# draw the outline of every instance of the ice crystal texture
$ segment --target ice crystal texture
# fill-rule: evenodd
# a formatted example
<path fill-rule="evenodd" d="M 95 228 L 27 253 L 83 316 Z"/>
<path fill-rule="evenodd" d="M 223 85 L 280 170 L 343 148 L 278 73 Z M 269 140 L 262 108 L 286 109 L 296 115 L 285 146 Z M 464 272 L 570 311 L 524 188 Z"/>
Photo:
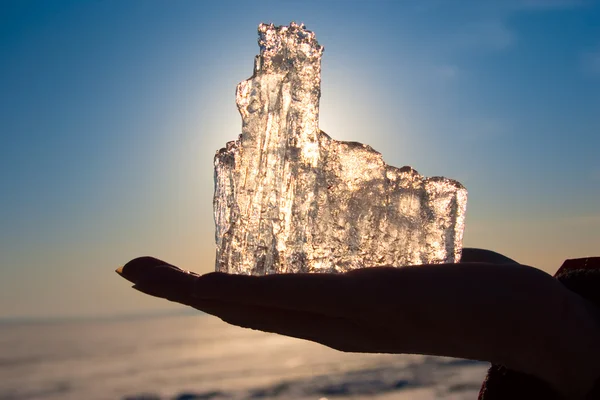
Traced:
<path fill-rule="evenodd" d="M 467 193 L 464 187 L 456 181 L 442 177 L 424 178 L 410 167 L 396 168 L 385 164 L 380 153 L 361 143 L 336 141 L 320 130 L 318 122 L 322 47 L 317 43 L 314 33 L 293 22 L 290 26 L 260 25 L 258 29 L 260 53 L 255 60 L 253 77 L 237 85 L 236 101 L 243 120 L 242 134 L 217 152 L 215 159 L 215 183 L 214 206 L 217 245 L 216 270 L 221 272 L 259 275 L 277 273 L 320 272 L 342 272 L 363 267 L 389 265 L 398 266 L 431 263 L 455 262 L 460 259 Z"/>

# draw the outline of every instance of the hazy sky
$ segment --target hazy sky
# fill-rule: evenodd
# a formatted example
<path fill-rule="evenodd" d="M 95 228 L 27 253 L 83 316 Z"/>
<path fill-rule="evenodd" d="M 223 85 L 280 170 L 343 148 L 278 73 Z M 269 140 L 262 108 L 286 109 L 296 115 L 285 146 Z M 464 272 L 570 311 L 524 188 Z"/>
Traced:
<path fill-rule="evenodd" d="M 152 255 L 201 273 L 213 270 L 214 248 L 212 205 L 214 152 L 241 131 L 241 120 L 235 105 L 234 86 L 251 75 L 254 55 L 258 53 L 256 27 L 261 22 L 304 22 L 325 48 L 322 67 L 321 128 L 336 139 L 362 141 L 382 152 L 386 161 L 395 166 L 410 165 L 425 175 L 443 175 L 460 180 L 469 190 L 465 245 L 492 249 L 553 273 L 564 259 L 600 254 L 600 4 L 573 0 L 420 1 L 148 1 L 17 1 L 2 1 L 0 16 L 0 317 L 102 315 L 174 308 L 170 304 L 137 293 L 112 271 L 135 256 Z"/>

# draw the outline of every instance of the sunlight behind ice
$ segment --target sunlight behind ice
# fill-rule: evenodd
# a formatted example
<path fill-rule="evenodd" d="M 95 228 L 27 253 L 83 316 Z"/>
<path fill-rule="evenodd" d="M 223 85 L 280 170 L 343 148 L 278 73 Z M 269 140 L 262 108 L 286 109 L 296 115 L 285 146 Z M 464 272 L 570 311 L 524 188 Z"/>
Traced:
<path fill-rule="evenodd" d="M 290 272 L 341 272 L 363 267 L 387 265 L 399 266 L 430 263 L 454 262 L 460 259 L 467 193 L 465 188 L 456 181 L 442 177 L 424 178 L 410 167 L 397 168 L 386 165 L 380 153 L 361 143 L 336 141 L 318 129 L 322 46 L 317 43 L 314 33 L 295 23 L 286 26 L 263 24 L 258 27 L 260 53 L 255 59 L 253 76 L 237 86 L 236 100 L 243 122 L 241 136 L 218 151 L 215 157 L 215 184 L 214 207 L 217 246 L 216 269 L 223 272 L 256 275 Z"/>

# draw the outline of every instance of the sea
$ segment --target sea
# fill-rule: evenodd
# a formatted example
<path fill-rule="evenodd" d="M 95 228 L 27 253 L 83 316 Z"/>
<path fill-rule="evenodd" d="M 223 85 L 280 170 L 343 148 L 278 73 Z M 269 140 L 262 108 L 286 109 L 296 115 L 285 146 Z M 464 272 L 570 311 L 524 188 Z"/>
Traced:
<path fill-rule="evenodd" d="M 116 399 L 120 400 L 269 399 L 379 399 L 414 399 L 475 399 L 488 366 L 484 363 L 465 360 L 415 355 L 383 355 L 344 353 L 310 342 L 231 326 L 214 317 L 202 314 L 162 315 L 99 320 L 21 321 L 4 322 L 0 324 L 0 400 Z"/>

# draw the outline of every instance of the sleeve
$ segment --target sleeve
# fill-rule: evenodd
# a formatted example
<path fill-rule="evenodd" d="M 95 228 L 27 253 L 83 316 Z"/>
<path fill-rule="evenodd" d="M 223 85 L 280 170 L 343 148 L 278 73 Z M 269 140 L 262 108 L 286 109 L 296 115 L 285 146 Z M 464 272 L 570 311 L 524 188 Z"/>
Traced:
<path fill-rule="evenodd" d="M 551 386 L 537 377 L 511 370 L 499 365 L 492 365 L 488 372 L 479 394 L 479 400 L 529 400 L 533 399 L 560 400 L 564 397 L 553 390 Z M 587 258 L 573 259 L 565 261 L 554 276 L 569 289 L 596 305 L 600 309 L 600 257 L 589 257 Z M 600 400 L 600 377 L 591 392 L 587 395 L 586 400 Z"/>

